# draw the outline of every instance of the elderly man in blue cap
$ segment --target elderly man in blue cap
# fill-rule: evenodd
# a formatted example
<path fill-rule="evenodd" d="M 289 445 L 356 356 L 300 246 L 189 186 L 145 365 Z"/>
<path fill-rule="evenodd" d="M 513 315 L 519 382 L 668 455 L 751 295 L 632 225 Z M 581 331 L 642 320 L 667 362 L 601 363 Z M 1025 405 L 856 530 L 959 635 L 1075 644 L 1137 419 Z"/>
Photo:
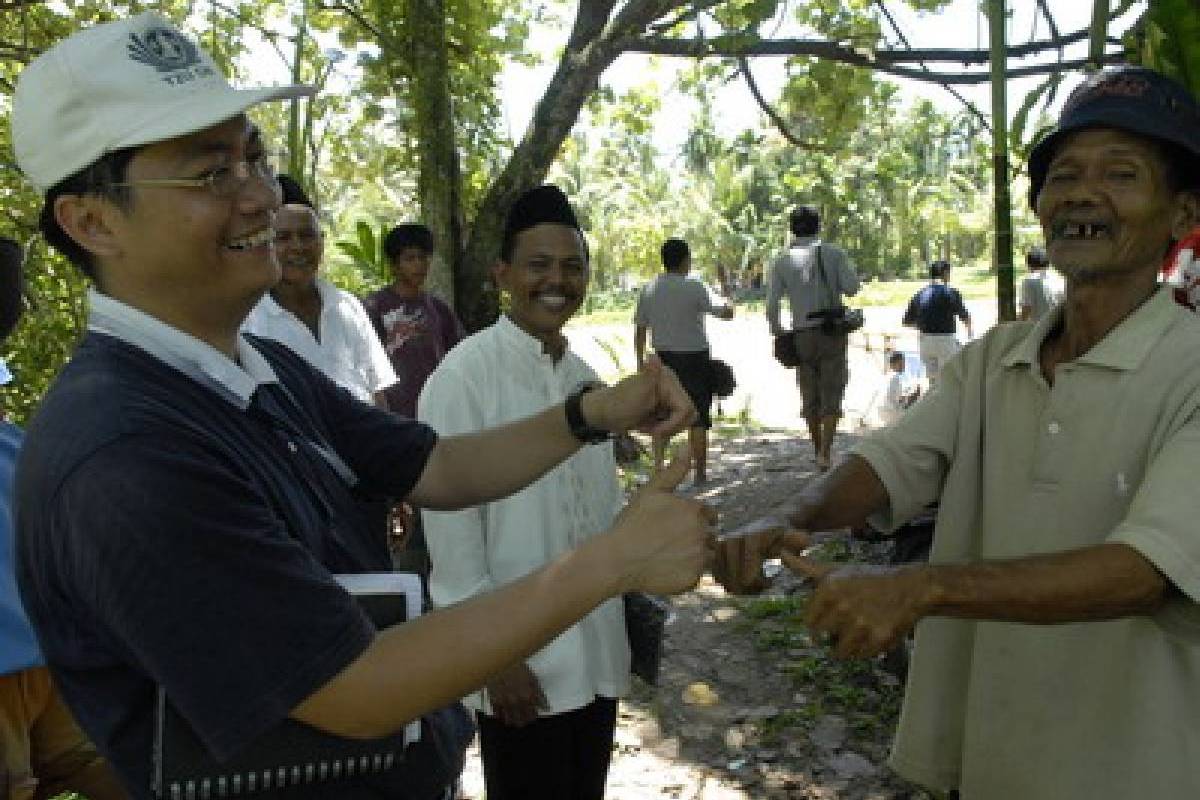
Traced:
<path fill-rule="evenodd" d="M 788 565 L 817 582 L 806 619 L 842 657 L 866 657 L 884 651 L 915 627 L 915 651 L 891 763 L 904 776 L 938 790 L 959 790 L 967 800 L 1110 800 L 1200 797 L 1200 720 L 1195 699 L 1200 670 L 1200 502 L 1193 475 L 1200 460 L 1200 319 L 1180 306 L 1157 279 L 1165 254 L 1200 221 L 1200 109 L 1185 89 L 1147 69 L 1125 67 L 1092 75 L 1069 97 L 1056 128 L 1030 152 L 1031 201 L 1043 228 L 1050 259 L 1066 278 L 1065 300 L 1039 321 L 996 327 L 952 359 L 937 386 L 892 427 L 870 437 L 835 471 L 801 492 L 789 522 L 803 530 L 836 528 L 873 517 L 883 527 L 897 526 L 935 500 L 941 501 L 930 564 L 875 570 L 827 565 L 785 552 Z M 730 543 L 719 555 L 720 571 L 732 585 L 749 582 L 773 536 Z"/>

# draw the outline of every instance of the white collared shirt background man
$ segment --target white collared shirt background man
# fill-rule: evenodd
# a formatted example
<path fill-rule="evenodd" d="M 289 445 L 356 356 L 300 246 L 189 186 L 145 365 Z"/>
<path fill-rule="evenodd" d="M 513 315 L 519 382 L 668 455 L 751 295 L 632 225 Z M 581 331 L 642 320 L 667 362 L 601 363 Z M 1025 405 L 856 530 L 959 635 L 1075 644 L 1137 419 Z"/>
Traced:
<path fill-rule="evenodd" d="M 323 240 L 316 212 L 307 206 L 294 204 L 281 207 L 275 219 L 276 255 L 281 267 L 281 283 L 263 296 L 247 318 L 243 327 L 246 332 L 281 342 L 325 373 L 329 378 L 364 402 L 383 403 L 383 390 L 396 382 L 395 372 L 362 306 L 354 296 L 318 276 Z"/>

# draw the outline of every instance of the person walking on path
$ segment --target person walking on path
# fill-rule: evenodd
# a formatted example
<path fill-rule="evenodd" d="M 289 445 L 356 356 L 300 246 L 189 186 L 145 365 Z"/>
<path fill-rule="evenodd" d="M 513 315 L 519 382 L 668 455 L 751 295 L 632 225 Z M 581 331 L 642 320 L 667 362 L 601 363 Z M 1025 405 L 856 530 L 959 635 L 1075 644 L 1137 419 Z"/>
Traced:
<path fill-rule="evenodd" d="M 1061 301 L 1063 292 L 1061 280 L 1049 269 L 1049 260 L 1044 247 L 1036 246 L 1027 251 L 1026 262 L 1029 273 L 1023 280 L 1020 288 L 1018 316 L 1018 320 L 1035 322 L 1039 320 Z"/>
<path fill-rule="evenodd" d="M 947 260 L 936 260 L 929 266 L 930 283 L 921 289 L 911 298 L 902 320 L 903 325 L 917 328 L 920 332 L 920 355 L 930 386 L 937 381 L 946 363 L 961 347 L 956 335 L 956 318 L 965 324 L 968 339 L 973 338 L 972 322 L 960 292 L 947 284 L 951 266 Z"/>
<path fill-rule="evenodd" d="M 915 648 L 890 763 L 901 776 L 936 791 L 958 790 L 968 800 L 1114 800 L 1200 797 L 1200 721 L 1195 701 L 1200 659 L 1200 499 L 1194 474 L 1200 459 L 1200 319 L 1158 281 L 1165 254 L 1200 223 L 1200 108 L 1188 89 L 1149 69 L 1125 66 L 1092 74 L 1067 98 L 1056 127 L 1029 152 L 1030 201 L 1040 221 L 1051 261 L 1066 278 L 1065 300 L 1039 321 L 997 325 L 951 360 L 937 385 L 894 424 L 869 436 L 837 469 L 799 492 L 789 522 L 803 532 L 856 526 L 868 517 L 891 530 L 940 500 L 929 564 L 874 568 L 820 564 L 788 551 L 783 559 L 794 571 L 817 581 L 805 615 L 814 637 L 828 642 L 837 656 L 868 658 L 888 650 L 915 628 Z M 718 572 L 732 585 L 756 580 L 774 534 L 727 544 L 718 555 Z"/>
<path fill-rule="evenodd" d="M 636 363 L 640 369 L 645 360 L 648 330 L 652 347 L 665 364 L 675 371 L 696 408 L 697 417 L 687 435 L 694 471 L 693 485 L 700 486 L 707 482 L 707 451 L 713 395 L 713 379 L 704 317 L 709 314 L 725 321 L 733 318 L 734 310 L 731 302 L 721 299 L 699 279 L 688 276 L 691 266 L 690 248 L 683 239 L 671 238 L 662 245 L 660 254 L 664 271 L 640 292 L 636 306 L 634 342 Z M 653 443 L 655 469 L 661 468 L 667 441 L 656 439 Z"/>
<path fill-rule="evenodd" d="M 796 381 L 801 394 L 802 410 L 819 470 L 829 469 L 832 457 L 832 445 L 842 413 L 842 405 L 849 378 L 848 356 L 849 334 L 822 331 L 823 315 L 843 305 L 842 297 L 857 295 L 861 285 L 851 260 L 843 248 L 818 238 L 821 222 L 819 213 L 814 206 L 803 205 L 791 210 L 789 222 L 792 239 L 789 248 L 778 255 L 772 263 L 767 293 L 766 314 L 772 336 L 792 335 L 797 356 Z M 781 301 L 787 298 L 792 323 L 786 331 L 780 321 Z"/>

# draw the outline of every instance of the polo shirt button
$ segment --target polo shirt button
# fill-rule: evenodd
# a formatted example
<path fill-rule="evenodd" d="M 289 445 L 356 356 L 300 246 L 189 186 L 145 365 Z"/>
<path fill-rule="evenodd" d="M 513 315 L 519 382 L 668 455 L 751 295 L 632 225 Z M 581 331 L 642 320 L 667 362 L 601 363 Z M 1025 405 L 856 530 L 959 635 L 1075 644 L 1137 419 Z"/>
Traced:
<path fill-rule="evenodd" d="M 1056 435 L 1060 432 L 1061 428 L 1060 424 L 1057 422 L 1050 422 L 1047 427 L 1048 432 L 1052 435 Z"/>

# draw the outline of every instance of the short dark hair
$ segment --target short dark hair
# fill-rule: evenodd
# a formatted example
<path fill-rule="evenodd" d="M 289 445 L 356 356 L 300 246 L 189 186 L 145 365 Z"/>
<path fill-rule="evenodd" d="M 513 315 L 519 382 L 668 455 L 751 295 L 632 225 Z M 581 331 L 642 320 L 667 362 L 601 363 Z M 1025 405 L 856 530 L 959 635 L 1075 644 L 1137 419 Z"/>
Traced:
<path fill-rule="evenodd" d="M 1049 261 L 1048 256 L 1044 248 L 1040 246 L 1034 246 L 1027 251 L 1026 258 L 1026 263 L 1029 268 L 1034 269 L 1041 269 L 1049 266 Z"/>
<path fill-rule="evenodd" d="M 52 186 L 47 190 L 39 217 L 38 224 L 43 236 L 48 243 L 61 253 L 93 282 L 97 281 L 96 264 L 93 256 L 62 229 L 55 216 L 54 207 L 58 198 L 64 196 L 85 196 L 90 195 L 104 197 L 123 209 L 128 210 L 132 204 L 132 194 L 127 186 L 119 186 L 126 180 L 128 167 L 139 148 L 131 147 L 105 154 L 96 161 Z"/>
<path fill-rule="evenodd" d="M 425 225 L 418 223 L 409 223 L 393 227 L 385 237 L 383 244 L 384 255 L 391 261 L 395 260 L 405 248 L 418 248 L 428 255 L 434 253 L 434 241 L 432 231 Z"/>
<path fill-rule="evenodd" d="M 794 236 L 801 237 L 812 236 L 819 232 L 820 226 L 820 214 L 816 207 L 809 205 L 803 205 L 793 208 L 790 213 L 789 222 L 791 231 Z"/>
<path fill-rule="evenodd" d="M 315 206 L 301 184 L 296 179 L 285 173 L 279 173 L 276 177 L 282 191 L 282 205 L 303 205 L 315 210 Z"/>
<path fill-rule="evenodd" d="M 677 238 L 672 238 L 665 241 L 661 247 L 660 254 L 664 268 L 669 271 L 674 271 L 680 268 L 690 255 L 690 248 L 684 240 Z"/>
<path fill-rule="evenodd" d="M 930 264 L 929 273 L 931 278 L 945 278 L 949 273 L 951 269 L 950 261 L 945 260 L 935 260 Z"/>

